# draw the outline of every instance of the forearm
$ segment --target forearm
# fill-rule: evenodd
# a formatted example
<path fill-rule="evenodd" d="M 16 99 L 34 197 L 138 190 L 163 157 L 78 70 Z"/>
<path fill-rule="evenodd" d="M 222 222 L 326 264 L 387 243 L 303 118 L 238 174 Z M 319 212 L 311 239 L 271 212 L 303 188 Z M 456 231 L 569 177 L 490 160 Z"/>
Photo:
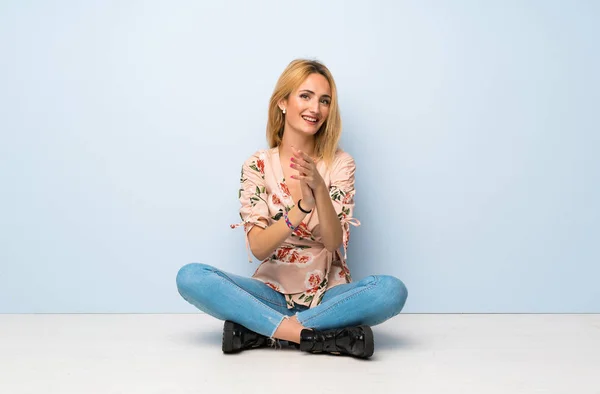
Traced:
<path fill-rule="evenodd" d="M 292 231 L 286 223 L 284 217 L 281 217 L 278 221 L 265 229 L 256 226 L 249 232 L 248 236 L 251 250 L 254 256 L 259 260 L 263 260 L 270 256 L 272 252 L 276 249 L 291 235 Z M 307 215 L 301 211 L 295 205 L 287 214 L 290 221 L 293 227 L 297 227 Z"/>
<path fill-rule="evenodd" d="M 322 235 L 323 242 L 327 250 L 333 252 L 341 246 L 342 242 L 342 227 L 340 221 L 334 208 L 327 188 L 324 183 L 320 188 L 314 190 L 315 204 L 316 204 L 320 227 L 320 231 Z"/>

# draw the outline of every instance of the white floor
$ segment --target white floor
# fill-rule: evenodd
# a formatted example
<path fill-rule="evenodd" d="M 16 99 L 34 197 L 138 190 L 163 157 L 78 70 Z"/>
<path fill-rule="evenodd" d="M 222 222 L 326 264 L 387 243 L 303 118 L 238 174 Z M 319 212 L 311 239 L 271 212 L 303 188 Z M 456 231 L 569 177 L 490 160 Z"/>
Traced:
<path fill-rule="evenodd" d="M 368 361 L 325 355 L 312 355 L 289 349 L 258 349 L 235 355 L 223 355 L 220 349 L 222 323 L 204 314 L 159 315 L 0 315 L 0 394 L 40 393 L 146 393 L 301 393 L 305 394 L 324 393 L 482 393 L 600 393 L 600 315 L 445 315 L 403 314 L 375 328 L 376 349 L 374 357 Z"/>

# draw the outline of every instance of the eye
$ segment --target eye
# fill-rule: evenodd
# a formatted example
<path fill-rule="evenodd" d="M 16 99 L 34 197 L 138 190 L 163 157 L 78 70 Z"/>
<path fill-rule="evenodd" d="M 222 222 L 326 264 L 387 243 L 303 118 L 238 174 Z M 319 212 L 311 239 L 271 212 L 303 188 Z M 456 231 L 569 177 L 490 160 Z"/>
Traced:
<path fill-rule="evenodd" d="M 304 93 L 300 94 L 300 97 L 304 99 L 308 99 L 309 98 L 308 94 Z"/>
<path fill-rule="evenodd" d="M 330 104 L 330 100 L 325 98 L 326 99 L 322 99 L 321 102 L 326 105 L 329 105 Z"/>

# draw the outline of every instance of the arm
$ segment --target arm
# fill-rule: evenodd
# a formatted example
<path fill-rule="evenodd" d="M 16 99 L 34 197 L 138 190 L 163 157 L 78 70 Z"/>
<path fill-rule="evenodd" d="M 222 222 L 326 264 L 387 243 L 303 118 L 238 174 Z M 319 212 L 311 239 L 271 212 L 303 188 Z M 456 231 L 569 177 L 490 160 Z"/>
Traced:
<path fill-rule="evenodd" d="M 257 226 L 255 226 L 249 231 L 248 236 L 251 251 L 256 258 L 261 261 L 265 259 L 291 235 L 292 231 L 287 225 L 284 219 L 282 217 L 280 220 L 264 229 Z M 288 218 L 294 227 L 298 226 L 305 217 L 307 215 L 294 206 L 288 213 Z M 259 220 L 267 226 L 267 222 L 264 218 Z"/>
<path fill-rule="evenodd" d="M 268 222 L 269 210 L 267 203 L 268 196 L 266 192 L 266 185 L 264 179 L 264 172 L 265 166 L 264 159 L 258 151 L 243 164 L 240 182 L 241 186 L 239 196 L 241 204 L 240 215 L 243 221 L 250 250 L 258 260 L 264 260 L 288 238 L 292 232 L 283 218 L 269 226 Z M 287 214 L 293 227 L 298 226 L 307 215 L 294 206 Z M 313 196 L 309 189 L 307 194 L 303 192 L 303 198 L 309 205 L 314 206 Z"/>
<path fill-rule="evenodd" d="M 333 206 L 331 198 L 324 182 L 314 190 L 315 199 L 319 221 L 321 228 L 321 233 L 323 238 L 323 242 L 327 250 L 334 253 L 342 244 L 342 227 L 337 214 Z"/>
<path fill-rule="evenodd" d="M 324 246 L 331 252 L 335 252 L 343 243 L 343 229 L 340 220 L 343 214 L 342 205 L 338 204 L 339 213 L 334 205 L 328 189 L 324 181 L 320 175 L 313 160 L 308 155 L 301 151 L 294 150 L 294 155 L 292 167 L 299 171 L 299 175 L 291 177 L 301 181 L 301 186 L 310 190 L 314 196 L 314 201 L 316 206 L 319 219 Z M 352 158 L 346 154 L 343 163 L 338 163 L 337 168 L 332 171 L 332 186 L 338 188 L 342 185 L 353 190 L 354 186 L 354 164 Z M 339 200 L 340 196 L 339 193 L 335 197 Z"/>

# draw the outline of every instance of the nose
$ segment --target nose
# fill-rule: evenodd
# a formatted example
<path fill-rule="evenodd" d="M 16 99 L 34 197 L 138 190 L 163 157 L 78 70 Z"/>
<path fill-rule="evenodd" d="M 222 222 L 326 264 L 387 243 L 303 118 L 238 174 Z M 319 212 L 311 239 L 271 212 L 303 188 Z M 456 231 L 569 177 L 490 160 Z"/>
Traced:
<path fill-rule="evenodd" d="M 315 99 L 311 100 L 310 106 L 309 108 L 311 113 L 315 114 L 319 114 L 320 112 L 320 106 L 319 99 L 317 98 L 313 98 Z"/>

